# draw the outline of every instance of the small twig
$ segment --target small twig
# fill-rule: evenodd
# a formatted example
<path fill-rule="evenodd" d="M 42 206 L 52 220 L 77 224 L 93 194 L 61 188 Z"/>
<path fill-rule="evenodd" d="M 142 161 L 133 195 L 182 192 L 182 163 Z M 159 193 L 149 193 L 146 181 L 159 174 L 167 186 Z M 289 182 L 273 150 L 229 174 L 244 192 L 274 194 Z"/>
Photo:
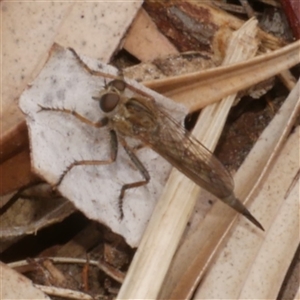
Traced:
<path fill-rule="evenodd" d="M 246 13 L 244 8 L 242 6 L 233 4 L 226 3 L 213 0 L 212 3 L 215 6 L 228 12 L 232 12 L 237 13 L 244 14 Z"/>
<path fill-rule="evenodd" d="M 92 300 L 95 298 L 85 293 L 72 290 L 68 289 L 54 287 L 50 286 L 46 286 L 35 284 L 34 285 L 34 286 L 45 293 L 49 295 L 58 296 L 73 299 L 88 300 Z"/>
<path fill-rule="evenodd" d="M 88 264 L 97 267 L 104 272 L 109 276 L 118 282 L 121 283 L 123 282 L 125 275 L 124 273 L 114 268 L 103 262 L 101 262 L 94 260 L 90 260 Z M 37 258 L 32 260 L 37 261 L 38 261 L 46 258 L 51 260 L 56 263 L 80 264 L 86 264 L 86 259 L 75 258 L 61 257 L 46 257 L 44 258 Z M 24 266 L 26 266 L 29 264 L 27 260 L 23 260 L 19 261 L 8 264 L 8 266 L 12 268 L 16 268 Z"/>
<path fill-rule="evenodd" d="M 255 16 L 255 12 L 254 11 L 250 5 L 247 0 L 239 0 L 245 11 L 249 18 L 251 18 Z"/>
<path fill-rule="evenodd" d="M 82 277 L 83 289 L 86 293 L 89 290 L 88 277 L 90 262 L 89 256 L 87 253 L 86 258 L 86 262 L 83 267 L 82 272 Z"/>

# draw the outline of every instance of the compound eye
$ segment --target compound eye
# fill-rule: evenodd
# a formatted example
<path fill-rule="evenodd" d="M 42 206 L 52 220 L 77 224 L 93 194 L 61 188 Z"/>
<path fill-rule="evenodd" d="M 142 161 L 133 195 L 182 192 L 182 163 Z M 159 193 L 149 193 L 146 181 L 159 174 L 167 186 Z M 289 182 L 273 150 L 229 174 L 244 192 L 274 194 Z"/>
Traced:
<path fill-rule="evenodd" d="M 114 93 L 105 93 L 100 99 L 100 107 L 103 112 L 108 113 L 114 110 L 115 108 L 118 104 L 120 100 L 120 96 L 118 94 Z"/>
<path fill-rule="evenodd" d="M 123 80 L 119 79 L 115 79 L 111 81 L 111 83 L 110 81 L 108 85 L 114 88 L 120 92 L 123 92 L 124 91 L 126 87 L 126 83 Z"/>

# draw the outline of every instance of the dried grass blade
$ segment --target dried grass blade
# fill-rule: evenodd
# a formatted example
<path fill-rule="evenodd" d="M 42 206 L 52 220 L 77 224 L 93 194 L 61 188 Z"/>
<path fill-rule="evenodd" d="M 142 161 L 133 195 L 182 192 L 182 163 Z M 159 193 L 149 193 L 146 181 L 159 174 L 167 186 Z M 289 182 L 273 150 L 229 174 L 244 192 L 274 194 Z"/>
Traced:
<path fill-rule="evenodd" d="M 227 66 L 223 66 L 216 68 L 184 75 L 171 77 L 164 79 L 144 82 L 145 86 L 155 90 L 176 101 L 183 103 L 188 106 L 190 111 L 196 110 L 218 101 L 224 97 L 230 95 L 247 88 L 259 82 L 269 78 L 295 65 L 300 62 L 300 40 L 287 46 L 275 51 L 241 62 Z"/>
<path fill-rule="evenodd" d="M 117 299 L 156 299 L 171 261 L 183 232 L 192 212 L 199 193 L 200 187 L 192 182 L 181 173 L 174 169 L 171 174 L 167 183 L 164 191 L 156 207 L 142 240 L 138 250 L 134 258 Z M 251 22 L 245 24 L 239 31 L 249 30 L 247 26 L 251 26 L 252 33 L 249 37 L 250 41 L 256 34 L 256 21 L 251 20 Z M 218 137 L 215 136 L 215 130 L 213 129 L 205 141 L 213 141 L 211 144 L 207 145 L 209 149 L 213 149 L 213 145 L 215 145 Z M 199 123 L 196 127 L 196 137 L 202 140 L 204 137 L 197 134 L 197 130 L 203 127 L 204 123 Z M 217 119 L 220 114 L 224 118 L 222 110 L 217 113 L 219 114 L 214 114 Z M 236 40 L 240 40 L 243 35 L 237 34 Z M 214 120 L 210 120 L 211 127 L 214 128 Z M 246 48 L 249 41 L 247 39 Z M 188 201 L 183 201 L 183 199 L 188 199 Z"/>
<path fill-rule="evenodd" d="M 190 297 L 198 283 L 206 271 L 208 266 L 213 260 L 215 254 L 228 239 L 227 233 L 223 228 L 227 228 L 234 218 L 234 212 L 224 208 L 221 203 L 216 203 L 199 227 L 191 234 L 187 238 L 184 243 L 178 250 L 174 259 L 174 262 L 170 269 L 172 276 L 172 282 L 166 282 L 164 286 L 169 292 L 164 292 L 163 296 L 168 298 L 181 299 L 186 299 Z M 300 82 L 298 82 L 278 113 L 260 137 L 243 164 L 234 177 L 236 185 L 236 193 L 240 199 L 250 198 L 253 193 L 259 188 L 262 182 L 283 144 L 292 127 L 300 108 Z M 268 225 L 266 219 L 268 213 L 264 213 L 259 207 L 263 204 L 257 203 L 257 210 L 255 214 L 268 229 Z M 181 263 L 191 257 L 195 258 L 189 265 Z M 254 231 L 256 244 L 262 242 Z M 216 219 L 220 214 L 222 218 Z M 243 263 L 243 260 L 238 263 Z"/>

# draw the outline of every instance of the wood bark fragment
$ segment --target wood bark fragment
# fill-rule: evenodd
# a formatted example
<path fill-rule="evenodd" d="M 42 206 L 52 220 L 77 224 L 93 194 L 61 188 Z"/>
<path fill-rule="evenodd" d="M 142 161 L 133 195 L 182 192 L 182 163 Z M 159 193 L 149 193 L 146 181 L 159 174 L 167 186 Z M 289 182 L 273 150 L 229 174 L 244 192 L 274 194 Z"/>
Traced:
<path fill-rule="evenodd" d="M 178 53 L 174 45 L 163 35 L 159 31 L 156 26 L 147 13 L 144 9 L 141 9 L 132 24 L 128 32 L 124 43 L 123 48 L 140 60 L 143 61 L 150 61 L 159 57 L 164 56 L 170 54 L 174 54 Z"/>

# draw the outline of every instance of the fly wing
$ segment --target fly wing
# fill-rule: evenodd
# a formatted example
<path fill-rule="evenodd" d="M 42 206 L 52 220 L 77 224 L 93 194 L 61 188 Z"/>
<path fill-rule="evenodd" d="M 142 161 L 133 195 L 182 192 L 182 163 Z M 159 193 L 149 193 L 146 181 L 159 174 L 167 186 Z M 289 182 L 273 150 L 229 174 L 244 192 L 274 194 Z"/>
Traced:
<path fill-rule="evenodd" d="M 163 157 L 175 167 L 198 185 L 207 190 L 219 198 L 224 198 L 232 194 L 234 185 L 231 176 L 220 161 L 201 143 L 183 127 L 168 114 L 161 109 L 153 102 L 148 108 L 152 109 L 152 113 L 156 118 L 157 126 L 155 134 L 143 135 L 139 138 L 146 144 Z"/>
<path fill-rule="evenodd" d="M 155 102 L 145 98 L 129 98 L 124 101 L 121 113 L 115 117 L 112 124 L 115 130 L 122 135 L 137 138 L 150 147 L 168 161 L 175 167 L 198 185 L 202 187 L 242 214 L 258 227 L 263 230 L 262 226 L 253 216 L 243 204 L 234 196 L 233 187 L 234 187 L 232 178 L 228 172 L 218 159 L 203 145 L 187 131 L 176 121 L 159 107 Z"/>

